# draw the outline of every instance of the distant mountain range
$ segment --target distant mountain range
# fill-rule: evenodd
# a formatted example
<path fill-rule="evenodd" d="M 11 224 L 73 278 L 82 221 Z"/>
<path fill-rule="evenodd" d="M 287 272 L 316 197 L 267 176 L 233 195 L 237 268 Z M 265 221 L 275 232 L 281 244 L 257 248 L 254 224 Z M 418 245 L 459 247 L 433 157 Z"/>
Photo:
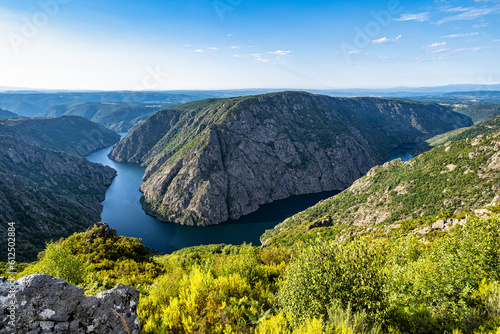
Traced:
<path fill-rule="evenodd" d="M 110 103 L 117 102 L 132 102 L 149 104 L 174 105 L 210 97 L 211 95 L 201 92 L 193 93 L 193 95 L 188 95 L 184 93 L 158 92 L 137 92 L 118 91 L 114 92 L 16 92 L 0 93 L 0 108 L 6 109 L 22 116 L 33 117 L 41 113 L 52 106 L 68 103 L 101 102 L 106 102 Z"/>
<path fill-rule="evenodd" d="M 55 105 L 67 103 L 98 102 L 125 102 L 146 103 L 167 104 L 174 105 L 209 98 L 235 97 L 262 94 L 282 91 L 285 89 L 243 89 L 221 90 L 183 90 L 161 91 L 71 91 L 39 90 L 4 87 L 0 87 L 0 108 L 7 109 L 22 116 L 32 117 Z M 500 91 L 500 84 L 485 85 L 469 84 L 453 85 L 430 87 L 401 87 L 381 89 L 290 89 L 294 91 L 306 91 L 318 94 L 341 97 L 355 97 L 359 96 L 411 98 L 432 95 L 439 95 L 456 92 Z"/>
<path fill-rule="evenodd" d="M 149 104 L 143 103 L 121 102 L 77 102 L 73 103 L 68 103 L 57 105 L 50 107 L 36 116 L 41 117 L 56 117 L 64 115 L 75 115 L 85 117 L 112 130 L 119 132 L 126 132 L 139 124 L 158 110 L 165 108 L 171 104 L 163 104 L 153 103 Z"/>

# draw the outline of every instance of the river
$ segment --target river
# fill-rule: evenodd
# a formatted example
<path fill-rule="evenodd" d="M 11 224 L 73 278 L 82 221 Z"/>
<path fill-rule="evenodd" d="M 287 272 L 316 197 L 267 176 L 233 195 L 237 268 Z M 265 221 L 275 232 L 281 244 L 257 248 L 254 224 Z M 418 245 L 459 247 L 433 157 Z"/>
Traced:
<path fill-rule="evenodd" d="M 86 157 L 90 161 L 113 167 L 118 173 L 106 193 L 106 199 L 102 202 L 103 206 L 101 220 L 116 229 L 119 235 L 141 238 L 144 245 L 163 253 L 170 253 L 185 247 L 208 244 L 216 244 L 220 243 L 233 244 L 251 243 L 255 245 L 260 245 L 259 237 L 268 229 L 273 228 L 276 224 L 293 215 L 315 204 L 321 200 L 332 196 L 339 192 L 327 192 L 315 194 L 296 196 L 264 205 L 257 211 L 232 222 L 208 227 L 195 227 L 161 222 L 154 218 L 145 214 L 140 203 L 141 193 L 139 189 L 145 169 L 137 164 L 115 162 L 107 157 L 111 147 L 93 153 Z M 403 159 L 409 158 L 407 150 L 391 151 L 391 159 L 399 157 Z"/>

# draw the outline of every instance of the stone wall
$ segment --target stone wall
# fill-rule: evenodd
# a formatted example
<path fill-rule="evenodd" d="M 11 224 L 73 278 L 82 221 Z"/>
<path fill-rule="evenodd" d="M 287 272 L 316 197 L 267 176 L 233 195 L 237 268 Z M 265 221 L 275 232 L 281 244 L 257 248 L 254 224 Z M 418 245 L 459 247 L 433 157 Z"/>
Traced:
<path fill-rule="evenodd" d="M 20 333 L 24 334 L 47 333 L 66 333 L 77 334 L 81 333 L 124 334 L 140 334 L 139 322 L 136 310 L 139 299 L 139 292 L 131 287 L 119 283 L 112 289 L 101 293 L 96 296 L 84 295 L 84 288 L 76 287 L 61 279 L 57 279 L 47 275 L 27 275 L 14 282 L 13 287 L 7 278 L 0 276 L 0 308 L 2 315 L 0 321 L 0 334 Z M 15 304 L 15 321 L 10 317 L 11 313 L 10 305 Z M 13 288 L 15 288 L 14 299 L 10 294 Z"/>

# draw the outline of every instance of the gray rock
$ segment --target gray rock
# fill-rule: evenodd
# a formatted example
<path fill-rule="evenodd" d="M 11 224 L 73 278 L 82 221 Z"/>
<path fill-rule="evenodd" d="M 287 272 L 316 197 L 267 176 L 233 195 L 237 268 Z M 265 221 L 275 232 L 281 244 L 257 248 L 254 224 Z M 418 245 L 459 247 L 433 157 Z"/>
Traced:
<path fill-rule="evenodd" d="M 140 330 L 136 310 L 139 298 L 139 292 L 131 287 L 119 283 L 112 289 L 93 296 L 84 295 L 83 289 L 72 285 L 66 281 L 45 275 L 30 275 L 20 278 L 12 284 L 16 291 L 14 299 L 10 298 L 9 293 L 11 286 L 10 281 L 4 277 L 0 278 L 0 306 L 3 314 L 8 314 L 11 300 L 15 300 L 16 309 L 15 316 L 15 329 L 9 323 L 9 318 L 3 317 L 0 322 L 0 334 L 5 334 L 14 332 L 19 333 L 96 333 L 103 334 L 124 333 L 139 334 Z"/>
<path fill-rule="evenodd" d="M 445 225 L 445 221 L 443 220 L 439 220 L 435 222 L 432 226 L 432 228 L 433 230 L 444 229 Z"/>

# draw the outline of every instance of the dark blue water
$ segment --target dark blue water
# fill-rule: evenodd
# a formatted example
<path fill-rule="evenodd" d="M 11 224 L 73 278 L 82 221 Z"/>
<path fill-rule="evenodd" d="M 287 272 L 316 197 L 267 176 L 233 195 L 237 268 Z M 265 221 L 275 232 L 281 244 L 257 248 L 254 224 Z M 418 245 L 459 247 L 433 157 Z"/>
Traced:
<path fill-rule="evenodd" d="M 141 194 L 139 190 L 144 172 L 144 168 L 137 164 L 125 163 L 119 163 L 111 160 L 106 156 L 112 148 L 106 148 L 87 156 L 87 160 L 110 166 L 119 172 L 106 193 L 106 199 L 102 203 L 104 207 L 100 219 L 116 229 L 119 235 L 141 238 L 144 245 L 164 253 L 169 253 L 182 248 L 191 246 L 222 243 L 233 244 L 251 243 L 255 245 L 260 245 L 259 239 L 262 234 L 287 218 L 315 204 L 321 200 L 332 196 L 339 192 L 329 192 L 291 197 L 291 198 L 264 205 L 257 211 L 238 220 L 228 223 L 206 227 L 193 227 L 161 222 L 152 217 L 145 214 L 140 203 Z M 391 159 L 400 158 L 404 161 L 413 158 L 409 152 L 417 146 L 407 143 L 391 152 Z"/>
<path fill-rule="evenodd" d="M 233 244 L 251 243 L 255 245 L 260 245 L 259 239 L 262 234 L 287 218 L 315 204 L 321 200 L 332 196 L 339 192 L 328 192 L 316 194 L 297 196 L 262 206 L 258 211 L 230 223 L 206 227 L 193 227 L 161 222 L 152 217 L 145 214 L 140 203 L 141 194 L 139 190 L 145 169 L 137 164 L 125 163 L 119 163 L 111 160 L 106 156 L 112 148 L 107 148 L 87 156 L 87 160 L 109 166 L 117 170 L 118 174 L 106 193 L 106 199 L 102 203 L 104 207 L 100 219 L 116 229 L 119 235 L 142 238 L 144 245 L 160 252 L 167 253 L 186 247 L 198 245 L 222 243 Z"/>
<path fill-rule="evenodd" d="M 396 148 L 390 152 L 390 157 L 389 161 L 399 158 L 403 161 L 407 161 L 413 158 L 413 156 L 410 152 L 417 148 L 417 144 L 409 143 L 408 144 L 404 144 Z"/>

